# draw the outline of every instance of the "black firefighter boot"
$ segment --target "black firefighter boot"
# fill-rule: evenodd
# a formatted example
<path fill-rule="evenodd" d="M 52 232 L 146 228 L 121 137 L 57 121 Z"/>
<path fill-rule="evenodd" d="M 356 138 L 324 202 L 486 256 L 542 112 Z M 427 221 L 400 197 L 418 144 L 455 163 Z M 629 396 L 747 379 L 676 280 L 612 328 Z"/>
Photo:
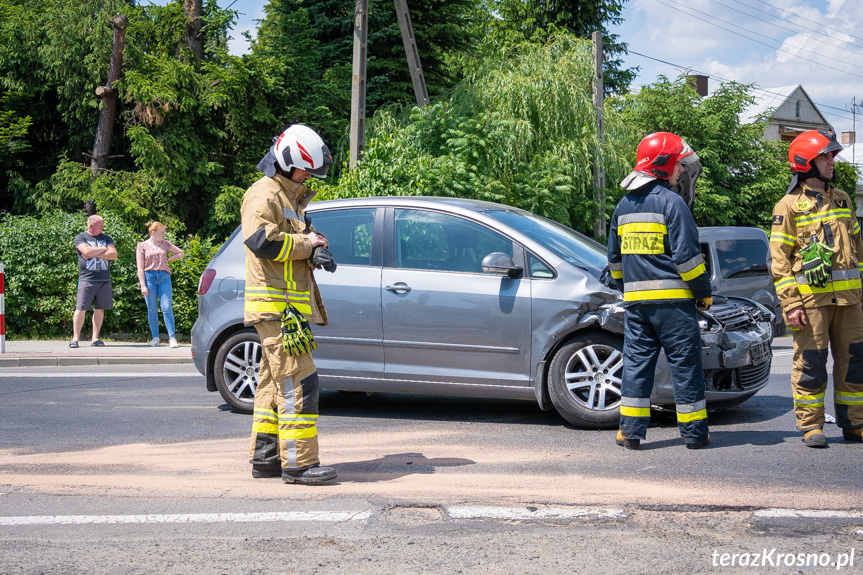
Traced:
<path fill-rule="evenodd" d="M 260 478 L 277 477 L 281 475 L 282 469 L 280 463 L 274 464 L 252 464 L 252 478 Z"/>
<path fill-rule="evenodd" d="M 297 469 L 282 469 L 282 480 L 286 483 L 294 484 L 292 483 L 311 485 L 321 484 L 335 479 L 337 475 L 334 469 L 330 467 L 321 467 L 318 463 L 308 467 Z"/>

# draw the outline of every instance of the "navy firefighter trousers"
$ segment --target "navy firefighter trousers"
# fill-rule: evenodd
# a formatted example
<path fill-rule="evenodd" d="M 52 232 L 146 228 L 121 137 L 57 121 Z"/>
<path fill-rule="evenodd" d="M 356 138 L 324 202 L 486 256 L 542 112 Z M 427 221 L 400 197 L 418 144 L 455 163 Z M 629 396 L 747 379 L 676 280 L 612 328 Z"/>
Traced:
<path fill-rule="evenodd" d="M 620 411 L 620 429 L 626 438 L 645 440 L 650 420 L 650 401 L 660 349 L 664 350 L 670 367 L 680 435 L 687 441 L 706 441 L 708 433 L 704 376 L 702 367 L 701 340 L 695 303 L 691 300 L 678 303 L 648 304 L 635 304 L 626 307 L 624 332 L 624 359 L 621 406 Z"/>

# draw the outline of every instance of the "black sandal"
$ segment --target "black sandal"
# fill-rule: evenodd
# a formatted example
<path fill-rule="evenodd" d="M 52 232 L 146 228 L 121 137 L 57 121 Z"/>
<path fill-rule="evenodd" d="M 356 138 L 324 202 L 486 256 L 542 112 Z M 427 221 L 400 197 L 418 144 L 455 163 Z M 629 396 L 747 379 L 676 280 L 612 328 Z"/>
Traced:
<path fill-rule="evenodd" d="M 105 345 L 103 341 L 99 339 L 94 341 L 90 344 L 93 346 L 100 347 L 104 347 Z"/>
<path fill-rule="evenodd" d="M 77 341 L 70 341 L 69 344 L 69 348 L 78 348 L 79 346 L 79 342 Z"/>

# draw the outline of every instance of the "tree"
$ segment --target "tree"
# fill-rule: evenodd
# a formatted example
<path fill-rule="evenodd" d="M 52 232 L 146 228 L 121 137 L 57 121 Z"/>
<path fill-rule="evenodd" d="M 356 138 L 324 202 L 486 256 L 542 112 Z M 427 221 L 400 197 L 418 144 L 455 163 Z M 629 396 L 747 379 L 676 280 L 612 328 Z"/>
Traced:
<path fill-rule="evenodd" d="M 523 44 L 515 55 L 503 52 L 498 58 L 488 60 L 457 86 L 449 98 L 399 116 L 381 110 L 370 125 L 364 158 L 357 168 L 343 175 L 337 186 L 318 184 L 322 197 L 385 195 L 434 195 L 463 197 L 493 201 L 521 207 L 581 230 L 591 230 L 597 207 L 593 199 L 592 163 L 605 160 L 610 180 L 623 177 L 628 166 L 612 156 L 598 156 L 591 84 L 593 61 L 591 42 L 561 32 L 544 44 Z"/>
<path fill-rule="evenodd" d="M 489 0 L 490 10 L 501 17 L 489 19 L 489 26 L 496 44 L 524 41 L 541 41 L 553 34 L 555 30 L 563 29 L 579 37 L 590 38 L 593 32 L 602 32 L 604 51 L 607 58 L 603 66 L 604 87 L 606 94 L 624 94 L 635 77 L 637 68 L 623 69 L 621 55 L 626 54 L 627 45 L 619 40 L 619 35 L 608 33 L 607 26 L 620 24 L 623 20 L 621 16 L 626 0 Z"/>
<path fill-rule="evenodd" d="M 740 115 L 753 100 L 749 86 L 732 82 L 724 83 L 709 97 L 700 98 L 684 74 L 673 81 L 661 76 L 658 82 L 645 87 L 636 95 L 628 95 L 609 101 L 606 107 L 606 127 L 617 134 L 614 145 L 619 146 L 618 153 L 627 153 L 633 166 L 637 143 L 647 134 L 658 131 L 668 131 L 679 135 L 691 144 L 700 157 L 704 170 L 697 185 L 694 214 L 699 225 L 735 225 L 765 227 L 769 225 L 772 209 L 785 190 L 789 180 L 787 162 L 787 143 L 765 141 L 763 137 L 766 118 L 750 124 L 740 123 Z"/>
<path fill-rule="evenodd" d="M 860 175 L 859 169 L 855 165 L 848 162 L 836 162 L 834 166 L 834 171 L 837 177 L 837 181 L 835 185 L 838 189 L 842 190 L 849 194 L 856 211 L 855 193 Z"/>
<path fill-rule="evenodd" d="M 78 210 L 88 196 L 136 226 L 157 218 L 185 230 L 224 235 L 236 226 L 239 198 L 256 175 L 255 165 L 268 147 L 276 119 L 271 110 L 280 107 L 281 99 L 271 75 L 273 63 L 256 57 L 232 57 L 227 50 L 227 29 L 237 14 L 219 8 L 214 0 L 207 0 L 202 7 L 202 57 L 199 61 L 187 45 L 185 3 L 177 0 L 166 5 L 141 7 L 117 0 L 0 0 L 0 110 L 24 141 L 15 136 L 16 155 L 0 154 L 0 208 L 20 213 L 45 212 L 55 209 Z M 117 117 L 113 127 L 112 153 L 116 156 L 96 180 L 84 176 L 99 114 L 99 101 L 92 89 L 104 83 L 106 64 L 111 56 L 112 18 L 117 12 L 129 20 L 123 63 L 124 77 L 117 85 L 119 96 Z M 26 132 L 20 119 L 29 116 Z"/>
<path fill-rule="evenodd" d="M 105 63 L 109 61 L 113 31 L 111 19 L 114 12 L 130 10 L 128 4 L 119 0 L 0 0 L 0 101 L 4 110 L 14 118 L 30 118 L 26 134 L 19 129 L 17 134 L 26 136 L 14 157 L 0 157 L 0 209 L 30 210 L 36 207 L 30 196 L 37 188 L 43 193 L 47 192 L 46 177 L 53 173 L 59 156 L 66 153 L 83 162 L 85 152 L 93 144 L 98 110 L 94 88 L 104 82 Z"/>
<path fill-rule="evenodd" d="M 336 0 L 271 0 L 265 8 L 268 17 L 262 22 L 252 50 L 258 58 L 276 60 L 274 73 L 284 91 L 284 99 L 274 111 L 282 120 L 278 128 L 299 122 L 307 124 L 318 130 L 339 158 L 346 154 L 350 104 L 353 44 L 354 4 Z M 430 95 L 439 97 L 446 93 L 458 79 L 447 55 L 469 49 L 472 40 L 462 24 L 475 7 L 474 0 L 411 0 L 408 5 Z M 368 45 L 366 110 L 369 116 L 382 107 L 413 105 L 415 98 L 394 5 L 391 0 L 370 0 Z"/>

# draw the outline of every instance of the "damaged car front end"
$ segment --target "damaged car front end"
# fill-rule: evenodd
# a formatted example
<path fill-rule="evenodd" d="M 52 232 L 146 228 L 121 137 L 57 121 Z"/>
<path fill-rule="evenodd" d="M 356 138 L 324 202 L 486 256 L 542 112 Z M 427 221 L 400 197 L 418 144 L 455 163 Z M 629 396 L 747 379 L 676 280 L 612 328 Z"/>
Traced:
<path fill-rule="evenodd" d="M 601 270 L 575 267 L 572 278 L 564 284 L 572 288 L 567 295 L 570 305 L 563 311 L 559 304 L 560 295 L 544 298 L 542 286 L 534 286 L 534 302 L 537 318 L 553 318 L 534 326 L 535 344 L 539 350 L 536 398 L 542 409 L 555 409 L 571 423 L 582 428 L 609 429 L 617 426 L 622 384 L 624 347 L 623 337 L 625 312 L 621 295 Z M 723 409 L 742 403 L 754 395 L 768 383 L 772 357 L 770 327 L 774 314 L 752 300 L 714 295 L 714 304 L 708 311 L 698 310 L 708 411 Z M 653 409 L 660 411 L 675 411 L 671 369 L 662 352 L 657 363 L 651 403 Z M 559 269 L 562 276 L 570 274 L 561 263 Z"/>

